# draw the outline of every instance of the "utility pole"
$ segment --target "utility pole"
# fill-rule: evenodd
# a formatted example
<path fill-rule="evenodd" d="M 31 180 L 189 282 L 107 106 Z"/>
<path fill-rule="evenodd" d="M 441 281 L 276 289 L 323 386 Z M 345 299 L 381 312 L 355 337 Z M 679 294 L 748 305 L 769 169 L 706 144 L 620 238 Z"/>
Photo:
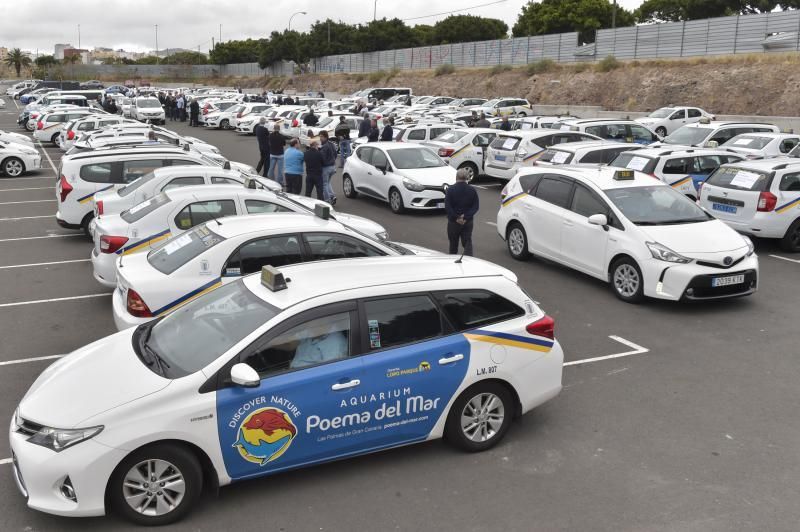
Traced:
<path fill-rule="evenodd" d="M 158 46 L 158 26 L 156 23 L 155 28 L 155 46 L 156 48 L 155 53 L 157 61 L 157 65 L 159 63 Z"/>
<path fill-rule="evenodd" d="M 220 24 L 219 27 L 219 41 L 221 44 L 222 40 L 222 24 Z"/>
<path fill-rule="evenodd" d="M 81 49 L 81 39 L 80 24 L 77 25 L 78 35 L 78 49 Z"/>
<path fill-rule="evenodd" d="M 377 2 L 377 0 L 374 0 L 374 6 L 373 21 L 376 21 Z"/>
<path fill-rule="evenodd" d="M 331 41 L 331 36 L 330 19 L 328 19 L 327 26 L 327 40 L 329 46 Z"/>
<path fill-rule="evenodd" d="M 617 1 L 615 0 L 613 1 L 612 12 L 612 29 L 616 29 L 616 19 Z"/>

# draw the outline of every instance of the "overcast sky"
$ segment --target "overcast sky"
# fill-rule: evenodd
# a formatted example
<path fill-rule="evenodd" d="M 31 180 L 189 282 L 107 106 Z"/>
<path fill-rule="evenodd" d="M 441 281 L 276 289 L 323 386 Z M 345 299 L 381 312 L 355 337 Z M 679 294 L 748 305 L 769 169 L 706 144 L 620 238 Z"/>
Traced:
<path fill-rule="evenodd" d="M 0 0 L 0 46 L 15 47 L 52 54 L 54 43 L 68 43 L 78 47 L 78 25 L 80 25 L 80 45 L 84 48 L 104 47 L 121 48 L 131 51 L 154 50 L 158 24 L 158 48 L 187 48 L 207 52 L 211 45 L 211 37 L 218 39 L 222 23 L 222 40 L 264 37 L 274 30 L 285 30 L 292 14 L 304 10 L 308 15 L 297 14 L 292 21 L 292 28 L 306 31 L 314 21 L 329 18 L 349 23 L 368 22 L 373 16 L 373 0 L 125 0 Z M 408 24 L 433 24 L 447 15 L 416 18 L 456 10 L 460 13 L 499 18 L 512 27 L 526 0 L 505 0 L 488 5 L 492 0 L 377 0 L 377 18 L 405 18 Z M 619 4 L 629 10 L 638 6 L 643 0 L 619 0 Z"/>

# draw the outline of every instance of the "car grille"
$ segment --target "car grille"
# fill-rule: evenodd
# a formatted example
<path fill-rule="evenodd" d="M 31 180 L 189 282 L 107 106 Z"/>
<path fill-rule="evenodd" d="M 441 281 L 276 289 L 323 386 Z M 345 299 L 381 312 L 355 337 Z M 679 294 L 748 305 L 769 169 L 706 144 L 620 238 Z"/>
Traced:
<path fill-rule="evenodd" d="M 752 293 L 757 288 L 757 275 L 755 270 L 748 270 L 744 271 L 731 272 L 730 275 L 744 274 L 744 282 L 739 284 L 717 287 L 712 287 L 712 278 L 719 276 L 717 275 L 700 275 L 693 278 L 687 287 L 686 291 L 692 290 L 692 294 L 684 293 L 685 298 L 694 300 L 724 298 L 742 296 Z"/>
<path fill-rule="evenodd" d="M 724 265 L 723 263 L 719 263 L 697 260 L 696 264 L 703 266 L 714 268 L 725 269 L 729 269 L 735 266 L 744 260 L 747 256 L 743 256 L 737 259 L 736 259 L 729 265 Z"/>

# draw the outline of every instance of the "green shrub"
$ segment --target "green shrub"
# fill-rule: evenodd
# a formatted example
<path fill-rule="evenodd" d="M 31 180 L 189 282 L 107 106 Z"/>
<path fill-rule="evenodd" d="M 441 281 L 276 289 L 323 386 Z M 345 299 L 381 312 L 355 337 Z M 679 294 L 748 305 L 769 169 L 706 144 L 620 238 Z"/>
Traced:
<path fill-rule="evenodd" d="M 397 67 L 393 67 L 388 73 L 387 76 L 387 81 L 397 76 L 401 71 L 401 69 Z"/>
<path fill-rule="evenodd" d="M 527 65 L 526 70 L 528 76 L 531 76 L 552 71 L 557 67 L 556 63 L 552 60 L 548 59 L 541 59 L 543 60 L 536 61 Z"/>
<path fill-rule="evenodd" d="M 446 75 L 454 73 L 456 69 L 454 65 L 448 63 L 444 64 L 438 66 L 435 70 L 435 76 L 439 76 Z"/>
<path fill-rule="evenodd" d="M 597 64 L 597 71 L 602 72 L 609 72 L 621 67 L 622 65 L 613 55 L 609 55 Z"/>
<path fill-rule="evenodd" d="M 499 64 L 492 67 L 491 72 L 492 75 L 496 75 L 513 70 L 511 65 L 503 64 Z"/>
<path fill-rule="evenodd" d="M 370 83 L 375 84 L 379 83 L 382 80 L 386 78 L 387 74 L 385 70 L 378 70 L 380 71 L 373 72 L 369 74 L 368 79 Z"/>

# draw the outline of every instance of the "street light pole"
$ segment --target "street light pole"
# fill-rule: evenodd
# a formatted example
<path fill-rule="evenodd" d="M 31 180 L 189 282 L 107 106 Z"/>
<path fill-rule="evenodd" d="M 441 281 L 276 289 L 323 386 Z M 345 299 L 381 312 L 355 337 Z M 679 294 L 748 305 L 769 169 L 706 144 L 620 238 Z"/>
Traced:
<path fill-rule="evenodd" d="M 291 31 L 291 24 L 293 17 L 299 14 L 306 15 L 307 15 L 307 13 L 303 11 L 299 11 L 292 14 L 289 20 L 288 26 L 288 30 L 286 31 Z"/>
<path fill-rule="evenodd" d="M 155 46 L 156 48 L 155 53 L 157 61 L 157 65 L 159 63 L 158 46 L 158 26 L 156 23 L 155 28 Z"/>
<path fill-rule="evenodd" d="M 617 1 L 615 0 L 613 1 L 612 14 L 612 29 L 616 29 L 616 19 Z"/>
<path fill-rule="evenodd" d="M 222 40 L 222 24 L 220 24 L 219 27 L 219 41 L 221 44 Z"/>
<path fill-rule="evenodd" d="M 78 33 L 78 49 L 81 49 L 81 39 L 80 24 L 77 25 Z"/>
<path fill-rule="evenodd" d="M 377 0 L 374 0 L 374 8 L 373 17 L 373 21 L 376 21 L 377 4 Z"/>

